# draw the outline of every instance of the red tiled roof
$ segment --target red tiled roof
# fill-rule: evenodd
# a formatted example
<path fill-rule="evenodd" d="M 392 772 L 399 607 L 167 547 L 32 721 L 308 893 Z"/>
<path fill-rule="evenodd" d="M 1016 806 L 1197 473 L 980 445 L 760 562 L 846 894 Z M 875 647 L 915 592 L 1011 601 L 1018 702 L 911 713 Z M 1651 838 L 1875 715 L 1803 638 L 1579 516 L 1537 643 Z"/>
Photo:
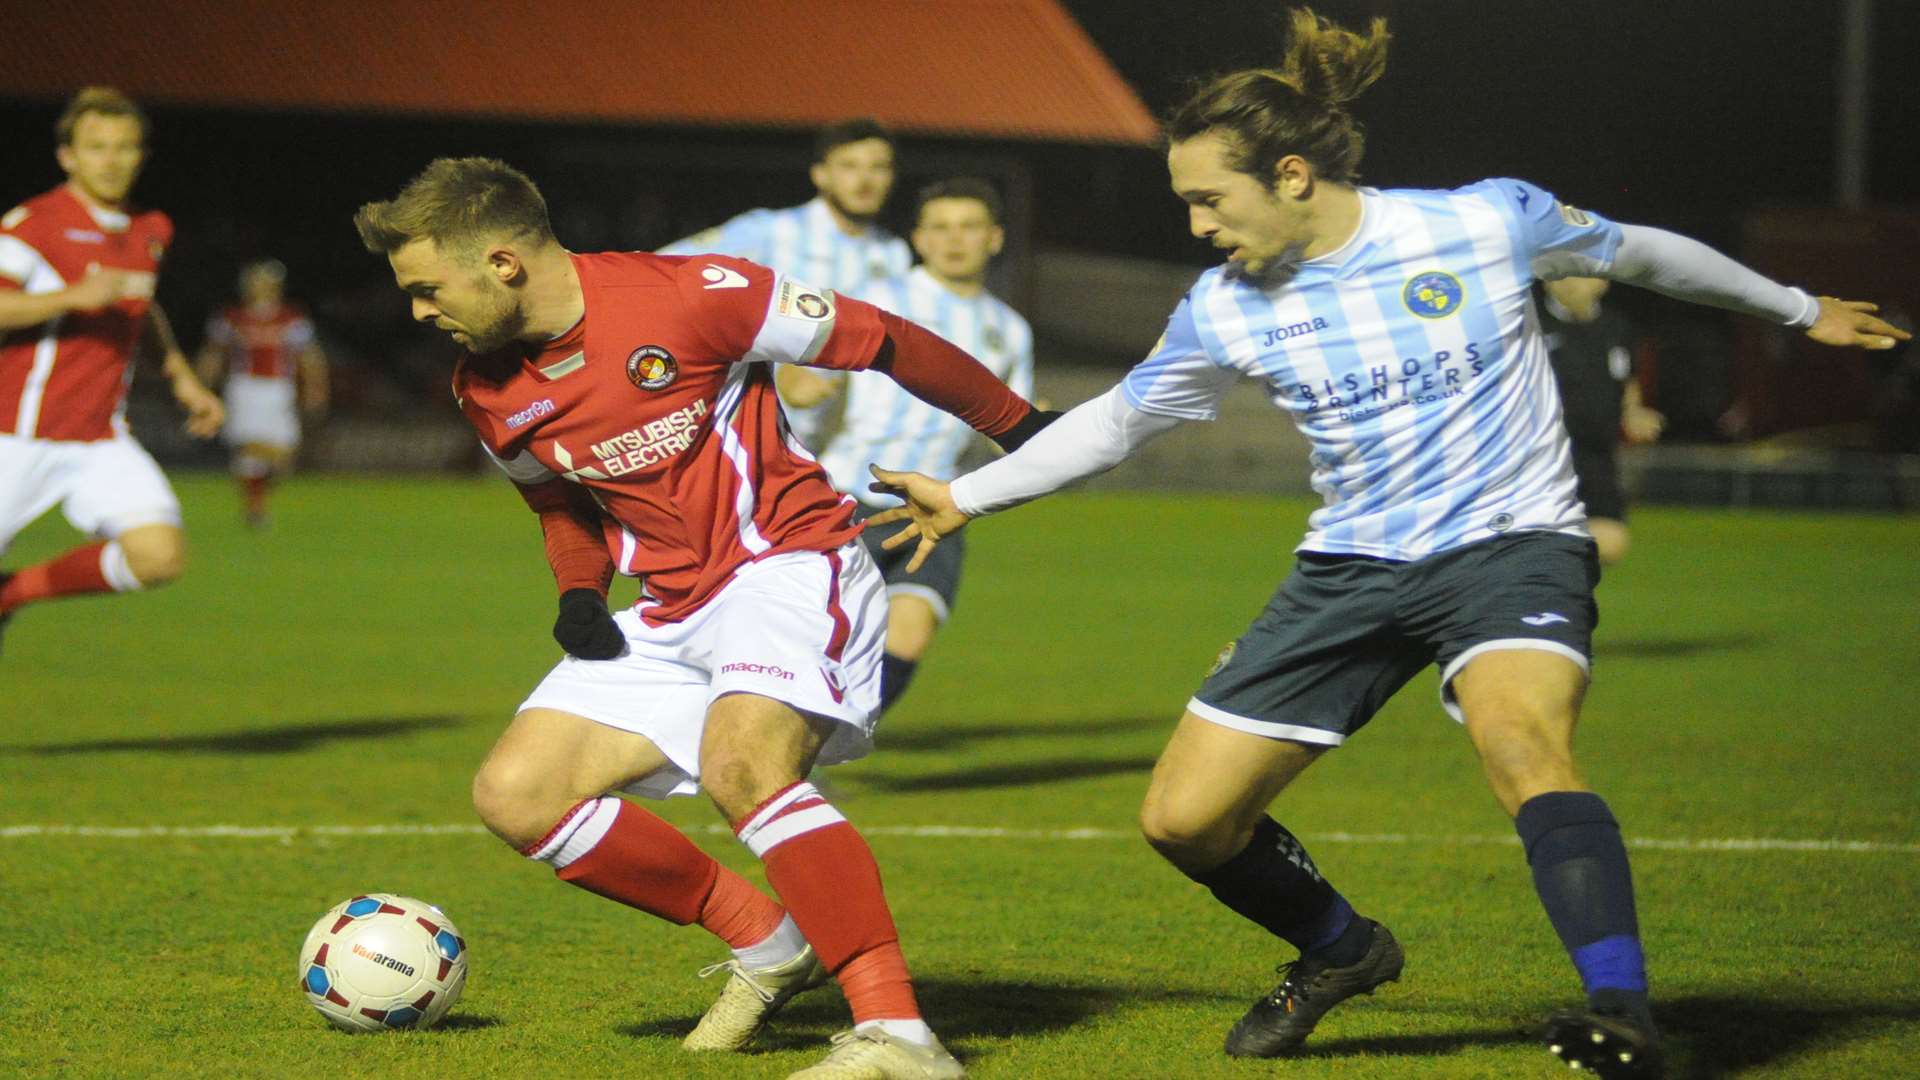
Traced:
<path fill-rule="evenodd" d="M 141 5 L 120 0 L 44 0 L 12 10 L 0 52 L 0 96 L 62 98 L 82 84 L 107 83 L 153 103 L 722 126 L 809 127 L 850 116 L 872 115 L 906 132 L 1128 144 L 1151 143 L 1157 130 L 1144 105 L 1056 0 L 643 0 L 598 5 L 575 0 L 481 0 L 471 3 L 400 3 L 365 0 L 165 0 Z"/>

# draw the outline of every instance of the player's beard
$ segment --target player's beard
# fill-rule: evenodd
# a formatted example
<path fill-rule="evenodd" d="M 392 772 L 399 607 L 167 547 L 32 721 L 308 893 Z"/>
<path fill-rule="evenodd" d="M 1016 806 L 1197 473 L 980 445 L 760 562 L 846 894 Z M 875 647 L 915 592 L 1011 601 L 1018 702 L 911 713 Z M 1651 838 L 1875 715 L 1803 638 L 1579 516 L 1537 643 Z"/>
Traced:
<path fill-rule="evenodd" d="M 501 287 L 496 294 L 491 288 L 481 294 L 489 297 L 488 304 L 498 304 L 464 326 L 468 339 L 466 346 L 471 353 L 482 355 L 501 350 L 518 339 L 526 328 L 527 316 L 510 292 Z"/>
<path fill-rule="evenodd" d="M 884 205 L 884 198 L 878 201 L 872 211 L 857 212 L 835 193 L 827 192 L 825 197 L 830 206 L 842 217 L 848 221 L 861 226 L 869 226 L 877 219 L 880 207 Z"/>

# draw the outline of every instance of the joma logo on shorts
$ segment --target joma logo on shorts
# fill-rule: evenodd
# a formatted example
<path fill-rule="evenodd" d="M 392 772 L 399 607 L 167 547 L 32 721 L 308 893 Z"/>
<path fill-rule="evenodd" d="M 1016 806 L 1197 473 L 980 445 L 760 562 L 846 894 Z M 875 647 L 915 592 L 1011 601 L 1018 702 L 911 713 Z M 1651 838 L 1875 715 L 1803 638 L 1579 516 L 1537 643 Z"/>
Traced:
<path fill-rule="evenodd" d="M 410 977 L 416 974 L 415 969 L 402 961 L 367 949 L 356 942 L 352 947 L 352 952 L 356 955 L 364 958 L 375 964 L 381 965 Z"/>
<path fill-rule="evenodd" d="M 776 665 L 741 662 L 725 664 L 721 669 L 721 674 L 740 673 L 764 675 L 789 681 L 794 680 L 795 674 Z"/>

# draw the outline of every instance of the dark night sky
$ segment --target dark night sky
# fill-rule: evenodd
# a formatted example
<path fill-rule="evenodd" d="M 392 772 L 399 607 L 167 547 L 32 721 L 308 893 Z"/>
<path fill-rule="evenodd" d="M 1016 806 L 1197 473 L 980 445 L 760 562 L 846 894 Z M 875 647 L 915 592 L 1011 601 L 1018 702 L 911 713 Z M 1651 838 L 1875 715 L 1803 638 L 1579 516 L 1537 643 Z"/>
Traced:
<path fill-rule="evenodd" d="M 1319 11 L 1354 26 L 1384 13 L 1396 36 L 1385 78 L 1354 106 L 1369 135 L 1364 181 L 1383 186 L 1451 186 L 1492 175 L 1518 175 L 1619 219 L 1664 225 L 1730 246 L 1742 215 L 1756 205 L 1822 203 L 1830 199 L 1839 0 L 1321 0 Z M 387 285 L 354 240 L 347 220 L 357 203 L 389 194 L 431 156 L 485 152 L 523 164 L 547 189 L 562 237 L 579 246 L 653 246 L 752 205 L 786 205 L 806 198 L 806 135 L 429 120 L 159 108 L 141 199 L 173 212 L 182 234 L 161 291 L 193 338 L 199 311 L 228 288 L 235 260 L 267 251 L 286 258 L 307 294 Z M 1206 263 L 1209 252 L 1185 235 L 1185 215 L 1167 191 L 1159 152 L 913 139 L 903 144 L 903 190 L 939 171 L 1026 172 L 1033 176 L 1035 244 Z M 1156 113 L 1178 101 L 1189 77 L 1275 61 L 1285 5 L 1267 0 L 1191 0 L 1183 3 L 1069 0 L 1065 3 Z M 1879 203 L 1920 205 L 1920 176 L 1906 162 L 1920 104 L 1912 57 L 1920 52 L 1920 4 L 1881 0 L 1877 13 L 1870 196 Z M 0 110 L 0 205 L 57 183 L 49 130 L 57 102 L 7 102 Z"/>
<path fill-rule="evenodd" d="M 1382 186 L 1450 186 L 1491 175 L 1520 175 L 1622 219 L 1680 225 L 1725 240 L 1742 210 L 1768 203 L 1823 203 L 1831 198 L 1839 3 L 1834 0 L 1683 0 L 1321 0 L 1315 10 L 1353 27 L 1385 14 L 1395 37 L 1385 78 L 1354 106 L 1369 132 L 1364 180 Z M 1067 4 L 1157 114 L 1180 101 L 1189 76 L 1276 63 L 1285 8 L 1269 0 L 1202 0 L 1176 5 L 1067 0 Z M 1920 119 L 1920 86 L 1913 59 L 1920 50 L 1920 5 L 1884 0 L 1877 5 L 1870 194 L 1882 203 L 1920 204 L 1920 178 L 1909 143 Z"/>

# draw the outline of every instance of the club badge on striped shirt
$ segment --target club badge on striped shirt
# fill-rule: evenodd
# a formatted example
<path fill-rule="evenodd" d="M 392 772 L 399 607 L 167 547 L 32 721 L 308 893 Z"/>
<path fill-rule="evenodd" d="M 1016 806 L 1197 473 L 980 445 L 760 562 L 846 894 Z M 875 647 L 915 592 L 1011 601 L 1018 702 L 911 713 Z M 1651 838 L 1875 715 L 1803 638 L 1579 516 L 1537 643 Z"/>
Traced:
<path fill-rule="evenodd" d="M 1446 318 L 1458 311 L 1464 296 L 1464 287 L 1455 275 L 1441 270 L 1428 270 L 1411 277 L 1403 289 L 1402 299 L 1408 310 L 1418 317 L 1429 319 Z"/>

